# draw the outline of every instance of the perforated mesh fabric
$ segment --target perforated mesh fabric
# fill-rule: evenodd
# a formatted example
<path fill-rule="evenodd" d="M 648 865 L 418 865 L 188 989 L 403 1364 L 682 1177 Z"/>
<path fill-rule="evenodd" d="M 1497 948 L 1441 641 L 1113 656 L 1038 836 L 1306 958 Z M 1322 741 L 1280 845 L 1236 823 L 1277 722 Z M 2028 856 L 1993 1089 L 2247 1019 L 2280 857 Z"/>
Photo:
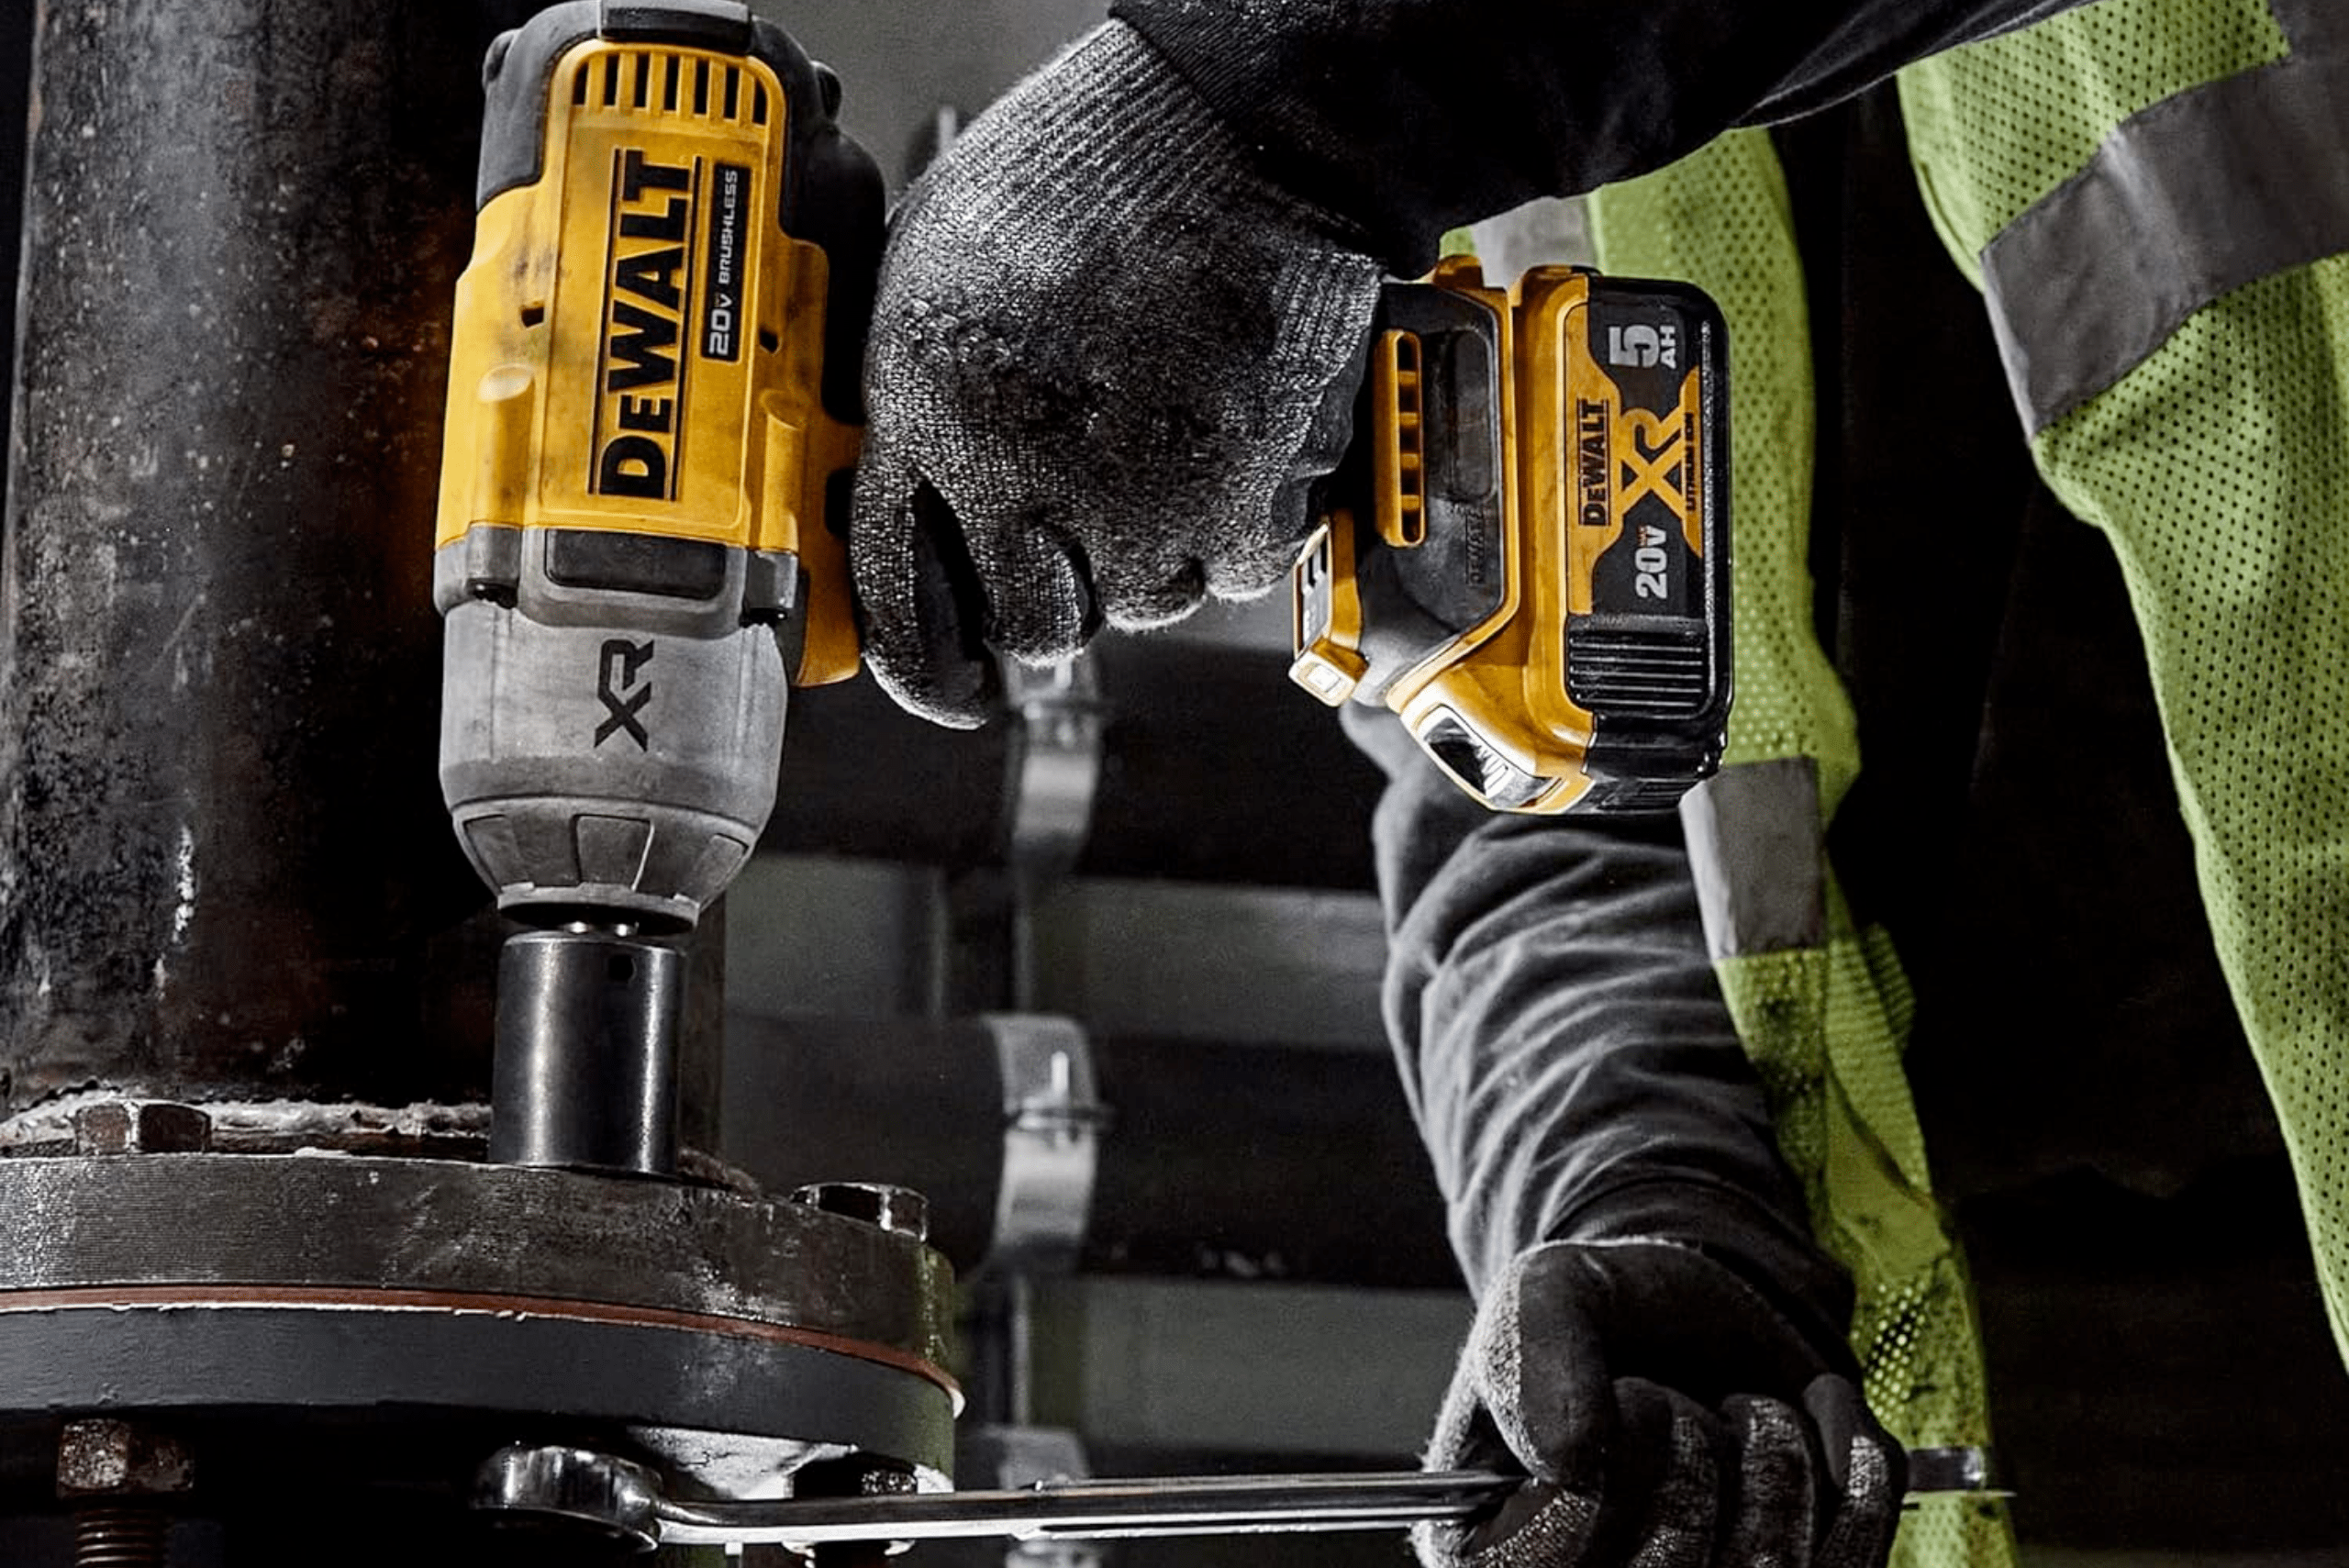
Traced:
<path fill-rule="evenodd" d="M 2291 1152 L 2336 1341 L 2349 1357 L 2349 620 L 2342 598 L 2349 581 L 2349 256 L 2250 284 L 2197 314 L 2121 384 L 2044 432 L 2034 449 L 2053 489 L 2114 542 L 2143 637 L 2218 953 Z"/>
<path fill-rule="evenodd" d="M 2032 446 L 2043 476 L 2067 506 L 2113 540 L 2144 639 L 2208 913 L 2234 1001 L 2276 1105 L 2295 1167 L 2335 1340 L 2349 1357 L 2349 626 L 2340 601 L 2349 565 L 2349 260 L 2338 257 L 2243 287 L 2197 312 L 2146 361 L 2107 393 L 2043 431 Z M 2031 29 L 1910 68 L 1900 81 L 1914 159 L 1953 249 L 1970 259 L 2048 185 L 2049 161 L 2028 143 L 2063 150 L 2076 161 L 2147 98 L 2279 59 L 2285 41 L 2265 0 L 2108 0 Z"/>
<path fill-rule="evenodd" d="M 1724 994 L 1772 1102 L 1781 1151 L 1803 1185 L 1820 1241 L 1853 1273 L 1856 1296 L 1849 1340 L 1863 1367 L 1865 1395 L 1886 1428 L 1911 1447 L 1987 1445 L 1990 1440 L 1978 1325 L 1965 1262 L 1924 1181 L 1921 1146 L 1900 1064 L 1910 1021 L 1909 993 L 1887 938 L 1876 928 L 1855 929 L 1830 874 L 1830 939 L 1823 948 L 1723 959 L 1717 963 Z M 2009 1568 L 2018 1559 L 2006 1504 L 2000 1499 L 1943 1496 L 1925 1499 L 1904 1514 L 1892 1559 L 1898 1568 Z"/>
<path fill-rule="evenodd" d="M 2263 0 L 2102 0 L 2010 35 L 1949 51 L 1900 72 L 1899 95 L 1923 195 L 1937 228 L 1968 277 L 1979 285 L 1979 252 L 1994 235 L 2081 168 L 2120 121 L 2188 88 L 2284 57 L 2288 41 Z"/>
<path fill-rule="evenodd" d="M 1780 1148 L 1803 1185 L 1820 1243 L 1853 1273 L 1858 1298 L 1851 1334 L 1872 1406 L 1889 1430 L 1911 1446 L 1976 1445 L 1989 1440 L 1980 1348 L 1964 1263 L 1931 1196 L 1921 1140 L 1900 1063 L 1911 1011 L 1909 990 L 1885 935 L 1855 925 L 1828 873 L 1829 940 L 1820 948 L 1732 957 L 1717 963 L 1725 998 L 1770 1097 Z M 1624 275 L 1686 278 L 1710 292 L 1729 321 L 1731 370 L 1731 508 L 1737 697 L 1731 722 L 1727 766 L 1805 755 L 1819 762 L 1821 820 L 1831 817 L 1859 769 L 1852 707 L 1812 630 L 1808 549 L 1813 403 L 1804 292 L 1782 174 L 1765 133 L 1735 133 L 1657 174 L 1595 194 L 1589 211 L 1601 266 Z M 1942 1496 L 1905 1514 L 1893 1560 L 1906 1568 L 2009 1568 L 2016 1553 L 2003 1503 Z"/>

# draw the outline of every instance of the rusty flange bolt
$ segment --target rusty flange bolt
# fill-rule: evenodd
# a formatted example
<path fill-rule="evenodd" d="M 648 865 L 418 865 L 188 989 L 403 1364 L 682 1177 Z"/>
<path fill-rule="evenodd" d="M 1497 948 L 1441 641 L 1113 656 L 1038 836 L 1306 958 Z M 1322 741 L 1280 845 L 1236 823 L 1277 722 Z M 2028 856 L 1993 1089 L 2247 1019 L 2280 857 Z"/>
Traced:
<path fill-rule="evenodd" d="M 193 1485 L 193 1466 L 187 1449 L 175 1439 L 128 1421 L 110 1418 L 86 1418 L 67 1422 L 61 1435 L 58 1452 L 57 1486 L 60 1499 L 70 1502 L 140 1497 L 165 1498 L 187 1492 Z"/>
<path fill-rule="evenodd" d="M 75 1153 L 84 1155 L 201 1153 L 210 1147 L 211 1118 L 198 1107 L 170 1101 L 109 1100 L 75 1109 L 72 1119 Z"/>

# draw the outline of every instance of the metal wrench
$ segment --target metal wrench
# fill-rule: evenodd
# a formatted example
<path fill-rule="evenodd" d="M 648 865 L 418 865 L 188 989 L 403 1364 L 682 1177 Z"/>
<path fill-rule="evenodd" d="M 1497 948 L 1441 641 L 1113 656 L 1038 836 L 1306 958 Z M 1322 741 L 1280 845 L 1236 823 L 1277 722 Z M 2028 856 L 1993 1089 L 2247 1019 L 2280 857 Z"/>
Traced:
<path fill-rule="evenodd" d="M 840 1498 L 700 1502 L 666 1498 L 653 1472 L 630 1462 L 573 1448 L 509 1448 L 494 1456 L 483 1472 L 475 1503 L 484 1508 L 579 1519 L 635 1539 L 644 1544 L 775 1544 L 801 1547 L 855 1541 L 994 1538 L 1021 1540 L 1351 1530 L 1399 1528 L 1423 1521 L 1468 1519 L 1496 1506 L 1520 1485 L 1521 1477 L 1486 1471 L 1351 1473 L 1055 1481 L 1017 1490 L 908 1493 Z M 1909 1497 L 1989 1491 L 1988 1456 L 1979 1447 L 1911 1451 Z"/>

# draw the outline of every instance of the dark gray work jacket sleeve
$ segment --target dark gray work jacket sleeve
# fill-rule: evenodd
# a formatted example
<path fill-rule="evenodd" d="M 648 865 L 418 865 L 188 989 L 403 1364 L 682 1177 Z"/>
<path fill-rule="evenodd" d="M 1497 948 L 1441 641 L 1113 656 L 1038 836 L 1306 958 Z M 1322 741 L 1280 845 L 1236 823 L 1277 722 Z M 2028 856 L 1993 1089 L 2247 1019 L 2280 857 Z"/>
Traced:
<path fill-rule="evenodd" d="M 1477 1291 L 1520 1251 L 1541 1240 L 1659 1236 L 1696 1245 L 1736 1269 L 1830 1345 L 1840 1341 L 1849 1314 L 1848 1283 L 1811 1240 L 1799 1188 L 1779 1157 L 1761 1088 L 1733 1029 L 1706 954 L 1686 851 L 1674 817 L 1587 822 L 1487 814 L 1439 775 L 1391 717 L 1348 708 L 1348 730 L 1390 775 L 1374 826 L 1380 885 L 1391 937 L 1383 1003 L 1404 1084 L 1447 1203 L 1453 1247 Z"/>
<path fill-rule="evenodd" d="M 1110 8 L 1162 50 L 1260 155 L 1265 172 L 1294 193 L 1362 226 L 1364 247 L 1406 276 L 1426 271 L 1442 232 L 1542 196 L 1574 195 L 1661 167 L 1734 127 L 1776 121 L 1852 96 L 1911 61 L 2052 15 L 2079 0 L 1114 0 Z"/>

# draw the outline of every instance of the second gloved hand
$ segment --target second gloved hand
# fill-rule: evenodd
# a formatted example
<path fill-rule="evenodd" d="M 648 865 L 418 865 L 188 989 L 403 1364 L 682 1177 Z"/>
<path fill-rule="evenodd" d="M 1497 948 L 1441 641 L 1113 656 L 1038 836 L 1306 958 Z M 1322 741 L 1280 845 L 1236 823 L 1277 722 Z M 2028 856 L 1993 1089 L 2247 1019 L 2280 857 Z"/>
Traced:
<path fill-rule="evenodd" d="M 1431 1468 L 1522 1471 L 1530 1479 L 1495 1515 L 1472 1526 L 1421 1526 L 1415 1540 L 1426 1568 L 1719 1568 L 1764 1562 L 1806 1568 L 1877 1568 L 1888 1552 L 1905 1487 L 1905 1454 L 1872 1419 L 1836 1350 L 1815 1347 L 1756 1290 L 1706 1253 L 1667 1241 L 1555 1242 L 1528 1250 L 1486 1295 L 1428 1455 Z"/>
<path fill-rule="evenodd" d="M 912 710 L 948 725 L 979 723 L 996 687 L 996 656 L 1042 662 L 1072 654 L 1103 624 L 1137 628 L 1181 618 L 1205 595 L 1246 596 L 1280 581 L 1307 527 L 1308 489 L 1342 453 L 1381 273 L 1336 218 L 1298 203 L 1255 172 L 1243 148 L 1174 69 L 1124 23 L 1108 22 L 982 115 L 917 185 L 893 219 L 867 357 L 868 426 L 850 543 L 866 657 L 884 687 Z"/>

